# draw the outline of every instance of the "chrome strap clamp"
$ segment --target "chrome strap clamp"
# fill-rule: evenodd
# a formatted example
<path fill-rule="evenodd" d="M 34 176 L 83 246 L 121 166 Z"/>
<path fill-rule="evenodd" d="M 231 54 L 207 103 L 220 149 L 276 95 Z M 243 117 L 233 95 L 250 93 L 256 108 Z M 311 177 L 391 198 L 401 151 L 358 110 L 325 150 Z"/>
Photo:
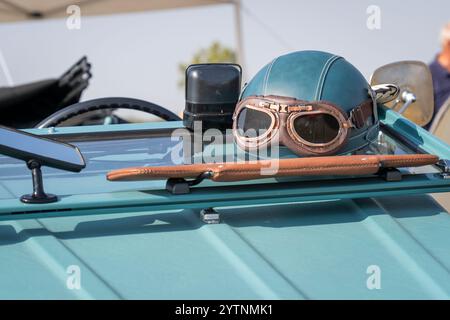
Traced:
<path fill-rule="evenodd" d="M 441 170 L 441 174 L 439 175 L 444 179 L 450 179 L 450 160 L 446 159 L 440 159 L 436 165 Z"/>
<path fill-rule="evenodd" d="M 219 213 L 215 210 L 212 208 L 207 208 L 200 211 L 200 217 L 203 222 L 207 224 L 219 224 L 221 221 L 221 217 Z"/>
<path fill-rule="evenodd" d="M 206 179 L 210 179 L 213 175 L 213 171 L 206 171 L 198 175 L 195 179 L 189 180 L 187 180 L 183 178 L 169 178 L 166 182 L 166 190 L 175 195 L 183 194 L 187 194 L 190 193 L 190 187 L 195 186 L 201 183 L 201 182 Z"/>

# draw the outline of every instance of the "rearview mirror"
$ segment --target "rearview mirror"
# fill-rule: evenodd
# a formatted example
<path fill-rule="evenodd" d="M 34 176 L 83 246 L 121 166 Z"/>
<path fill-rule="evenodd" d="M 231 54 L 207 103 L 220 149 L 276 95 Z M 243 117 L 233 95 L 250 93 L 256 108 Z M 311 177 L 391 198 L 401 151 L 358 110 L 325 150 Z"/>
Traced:
<path fill-rule="evenodd" d="M 85 168 L 85 161 L 81 153 L 78 148 L 72 145 L 21 131 L 2 126 L 0 126 L 0 154 L 8 156 L 25 161 L 32 174 L 33 189 L 33 193 L 21 196 L 21 201 L 25 203 L 48 203 L 57 201 L 57 196 L 50 194 L 46 194 L 44 190 L 41 169 L 41 165 L 74 172 L 78 172 Z"/>
<path fill-rule="evenodd" d="M 82 170 L 85 166 L 85 162 L 78 148 L 69 144 L 35 135 L 10 128 L 0 126 L 0 154 L 5 155 L 22 160 L 26 162 L 33 160 L 37 161 L 42 165 L 52 167 L 63 170 L 78 172 Z"/>
<path fill-rule="evenodd" d="M 370 81 L 372 86 L 389 83 L 393 84 L 399 87 L 400 91 L 398 97 L 392 101 L 383 104 L 400 113 L 408 119 L 421 126 L 427 125 L 432 120 L 434 109 L 433 87 L 431 73 L 427 65 L 419 61 L 400 61 L 383 66 L 377 69 L 373 74 Z"/>

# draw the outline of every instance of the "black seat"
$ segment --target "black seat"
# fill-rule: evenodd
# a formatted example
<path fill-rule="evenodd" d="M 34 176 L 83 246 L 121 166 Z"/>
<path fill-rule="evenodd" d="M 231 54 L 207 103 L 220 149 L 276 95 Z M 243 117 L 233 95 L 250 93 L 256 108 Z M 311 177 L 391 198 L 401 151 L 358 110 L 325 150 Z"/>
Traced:
<path fill-rule="evenodd" d="M 91 77 L 90 66 L 86 57 L 83 57 L 58 79 L 49 79 L 12 87 L 0 87 L 0 124 L 3 125 L 16 128 L 32 128 L 43 119 L 60 109 L 69 105 L 79 102 L 82 93 L 88 86 Z"/>

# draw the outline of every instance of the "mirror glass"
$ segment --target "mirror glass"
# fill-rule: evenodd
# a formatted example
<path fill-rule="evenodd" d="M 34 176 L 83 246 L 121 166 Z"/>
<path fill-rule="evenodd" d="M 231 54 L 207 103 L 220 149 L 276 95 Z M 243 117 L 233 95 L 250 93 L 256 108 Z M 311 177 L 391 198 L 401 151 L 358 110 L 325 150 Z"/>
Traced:
<path fill-rule="evenodd" d="M 33 160 L 37 160 L 43 165 L 65 170 L 74 171 L 79 171 L 85 167 L 85 162 L 78 148 L 69 144 L 45 138 L 35 135 L 4 127 L 0 126 L 0 153 L 8 156 L 26 161 Z"/>
<path fill-rule="evenodd" d="M 421 126 L 427 125 L 432 120 L 434 108 L 433 87 L 431 73 L 427 65 L 419 61 L 402 61 L 389 64 L 381 67 L 376 70 L 372 76 L 370 81 L 372 86 L 389 83 L 395 84 L 400 88 L 400 92 L 396 100 L 385 103 L 386 106 L 399 112 L 408 119 Z"/>

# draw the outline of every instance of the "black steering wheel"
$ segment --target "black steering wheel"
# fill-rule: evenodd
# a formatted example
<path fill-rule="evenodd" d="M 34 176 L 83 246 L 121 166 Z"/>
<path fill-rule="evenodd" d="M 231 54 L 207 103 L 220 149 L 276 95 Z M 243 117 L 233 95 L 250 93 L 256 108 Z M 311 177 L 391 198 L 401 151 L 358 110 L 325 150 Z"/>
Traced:
<path fill-rule="evenodd" d="M 95 99 L 74 104 L 60 110 L 47 117 L 34 127 L 43 128 L 55 127 L 62 123 L 72 118 L 89 112 L 96 111 L 122 109 L 129 109 L 142 111 L 156 116 L 166 121 L 180 121 L 181 119 L 179 116 L 163 107 L 150 102 L 137 99 L 120 97 L 113 97 L 109 98 L 103 98 Z"/>

